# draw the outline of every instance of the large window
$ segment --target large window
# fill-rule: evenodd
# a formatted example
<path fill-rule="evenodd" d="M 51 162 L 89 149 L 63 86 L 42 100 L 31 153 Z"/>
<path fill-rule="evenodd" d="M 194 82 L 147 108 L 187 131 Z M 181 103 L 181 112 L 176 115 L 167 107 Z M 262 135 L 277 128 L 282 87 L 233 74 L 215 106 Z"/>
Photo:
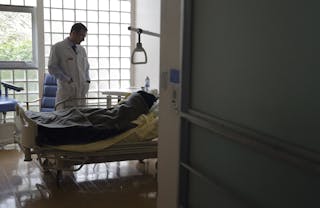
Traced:
<path fill-rule="evenodd" d="M 36 41 L 33 41 L 36 34 L 35 26 L 32 26 L 36 24 L 35 10 L 34 7 L 5 5 L 0 5 L 0 68 L 4 69 L 29 68 L 37 68 L 37 49 Z"/>
<path fill-rule="evenodd" d="M 43 0 L 43 9 L 44 19 L 36 18 L 34 12 L 37 6 L 37 0 L 0 0 L 0 42 L 0 62 L 2 62 L 2 68 L 0 65 L 0 80 L 15 84 L 24 88 L 25 90 L 18 92 L 9 91 L 10 96 L 22 102 L 27 101 L 31 101 L 39 97 L 41 86 L 39 88 L 39 79 L 43 74 L 43 68 L 38 68 L 38 57 L 45 60 L 45 67 L 46 71 L 51 46 L 55 43 L 62 40 L 68 36 L 72 25 L 76 22 L 83 22 L 88 28 L 88 34 L 86 39 L 82 44 L 86 49 L 88 54 L 90 66 L 90 76 L 92 80 L 89 92 L 89 97 L 100 96 L 102 90 L 116 88 L 125 88 L 130 87 L 131 71 L 130 57 L 131 41 L 131 32 L 127 29 L 131 22 L 131 0 Z M 37 54 L 37 34 L 35 29 L 41 25 L 36 23 L 44 22 L 44 47 L 45 54 Z M 31 105 L 31 110 L 40 110 L 37 102 Z M 17 40 L 13 46 L 9 40 Z M 11 35 L 16 33 L 16 37 Z"/>
<path fill-rule="evenodd" d="M 36 4 L 36 0 L 0 0 L 0 80 L 6 82 L 12 83 L 16 85 L 24 88 L 24 90 L 20 92 L 16 92 L 9 90 L 9 96 L 13 97 L 22 102 L 33 100 L 39 97 L 39 87 L 37 61 L 38 56 L 37 51 L 37 46 L 36 35 L 37 37 L 36 24 L 37 20 L 35 14 Z M 6 116 L 9 120 L 13 118 L 13 113 L 11 112 Z M 31 110 L 38 110 L 38 106 L 34 106 Z M 2 93 L 4 90 L 2 86 Z"/>
<path fill-rule="evenodd" d="M 89 93 L 89 97 L 97 96 L 101 96 L 100 92 L 106 89 L 115 88 L 126 88 L 130 87 L 130 48 L 131 42 L 130 33 L 127 29 L 131 22 L 131 0 L 44 0 L 44 21 L 45 43 L 45 48 L 46 68 L 51 46 L 55 43 L 62 40 L 68 36 L 72 25 L 76 22 L 80 22 L 84 24 L 88 27 L 88 34 L 86 40 L 80 44 L 85 47 L 87 51 L 90 65 L 90 73 L 91 81 Z"/>

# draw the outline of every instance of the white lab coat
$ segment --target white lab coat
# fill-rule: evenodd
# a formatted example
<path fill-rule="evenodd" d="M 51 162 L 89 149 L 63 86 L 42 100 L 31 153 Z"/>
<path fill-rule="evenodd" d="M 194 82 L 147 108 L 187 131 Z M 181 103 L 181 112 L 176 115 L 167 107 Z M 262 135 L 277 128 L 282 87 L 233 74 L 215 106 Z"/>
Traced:
<path fill-rule="evenodd" d="M 61 102 L 67 99 L 72 98 L 83 98 L 88 91 L 89 85 L 88 81 L 90 81 L 89 72 L 89 65 L 87 55 L 85 49 L 81 46 L 77 44 L 77 54 L 73 51 L 72 46 L 70 41 L 67 37 L 66 39 L 53 45 L 51 49 L 49 58 L 48 67 L 49 73 L 56 77 L 58 87 L 56 97 L 56 109 L 64 109 L 63 105 L 57 105 Z M 68 82 L 72 79 L 71 83 Z M 76 105 L 76 103 L 70 105 Z"/>

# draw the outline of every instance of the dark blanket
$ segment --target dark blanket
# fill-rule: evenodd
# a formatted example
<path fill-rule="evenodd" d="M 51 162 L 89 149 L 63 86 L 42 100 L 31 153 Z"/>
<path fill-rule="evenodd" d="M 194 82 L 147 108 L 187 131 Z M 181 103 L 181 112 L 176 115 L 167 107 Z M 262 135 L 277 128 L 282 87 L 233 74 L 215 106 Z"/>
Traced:
<path fill-rule="evenodd" d="M 142 114 L 148 113 L 150 106 L 150 102 L 146 98 L 144 94 L 138 93 L 134 93 L 121 103 L 110 109 L 96 108 L 71 108 L 58 111 L 48 112 L 35 112 L 27 111 L 26 115 L 37 123 L 38 127 L 38 135 L 36 140 L 38 145 L 53 145 L 76 144 L 81 144 L 88 143 L 111 137 L 135 127 L 136 125 L 130 122 L 136 119 Z"/>

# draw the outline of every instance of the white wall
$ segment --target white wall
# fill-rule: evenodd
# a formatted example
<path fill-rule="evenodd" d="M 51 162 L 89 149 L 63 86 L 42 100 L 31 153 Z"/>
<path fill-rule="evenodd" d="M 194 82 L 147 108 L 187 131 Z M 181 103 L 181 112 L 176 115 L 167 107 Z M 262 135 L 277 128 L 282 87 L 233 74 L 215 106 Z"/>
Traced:
<path fill-rule="evenodd" d="M 180 0 L 136 0 L 136 7 L 137 17 L 135 27 L 140 27 L 146 30 L 157 33 L 161 33 L 161 38 L 154 37 L 146 35 L 142 35 L 142 42 L 144 47 L 148 54 L 148 64 L 142 65 L 133 65 L 135 82 L 136 86 L 140 86 L 144 85 L 145 76 L 149 76 L 151 80 L 151 88 L 155 88 L 159 89 L 160 84 L 160 98 L 161 96 L 160 109 L 159 142 L 158 147 L 158 200 L 157 207 L 162 208 L 174 208 L 178 206 L 178 172 L 179 150 L 179 132 L 180 120 L 179 115 L 171 105 L 173 90 L 178 87 L 168 84 L 168 74 L 170 68 L 181 69 L 180 30 L 180 23 L 181 9 Z M 161 21 L 161 30 L 160 28 Z"/>
<path fill-rule="evenodd" d="M 159 70 L 160 48 L 160 38 L 144 34 L 142 34 L 141 37 L 142 46 L 146 51 L 148 58 L 148 63 L 146 64 L 132 65 L 133 70 L 134 86 L 139 87 L 144 86 L 144 81 L 146 76 L 149 76 L 150 80 L 150 89 L 159 89 L 159 76 L 160 68 Z M 160 4 L 160 0 L 136 0 L 135 4 L 136 6 L 136 19 L 134 27 L 140 28 L 151 32 L 160 34 L 160 10 L 161 12 Z M 134 45 L 135 45 L 139 37 L 136 37 Z"/>
<path fill-rule="evenodd" d="M 161 100 L 160 105 L 159 143 L 158 146 L 158 200 L 157 207 L 162 208 L 174 208 L 178 207 L 178 174 L 179 152 L 179 134 L 180 118 L 178 113 L 173 107 L 172 102 L 173 90 L 179 90 L 179 87 L 168 83 L 168 76 L 170 68 L 181 69 L 180 29 L 181 9 L 180 0 L 161 0 L 161 31 L 160 74 L 161 78 L 160 91 L 160 96 Z"/>

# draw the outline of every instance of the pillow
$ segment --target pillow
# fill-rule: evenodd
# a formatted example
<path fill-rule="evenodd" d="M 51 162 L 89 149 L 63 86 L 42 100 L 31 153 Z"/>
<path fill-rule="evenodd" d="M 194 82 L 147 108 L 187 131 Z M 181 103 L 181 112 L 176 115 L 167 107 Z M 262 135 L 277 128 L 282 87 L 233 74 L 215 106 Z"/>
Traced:
<path fill-rule="evenodd" d="M 149 112 L 153 112 L 156 116 L 159 116 L 159 99 L 155 102 L 154 103 L 150 109 Z"/>

